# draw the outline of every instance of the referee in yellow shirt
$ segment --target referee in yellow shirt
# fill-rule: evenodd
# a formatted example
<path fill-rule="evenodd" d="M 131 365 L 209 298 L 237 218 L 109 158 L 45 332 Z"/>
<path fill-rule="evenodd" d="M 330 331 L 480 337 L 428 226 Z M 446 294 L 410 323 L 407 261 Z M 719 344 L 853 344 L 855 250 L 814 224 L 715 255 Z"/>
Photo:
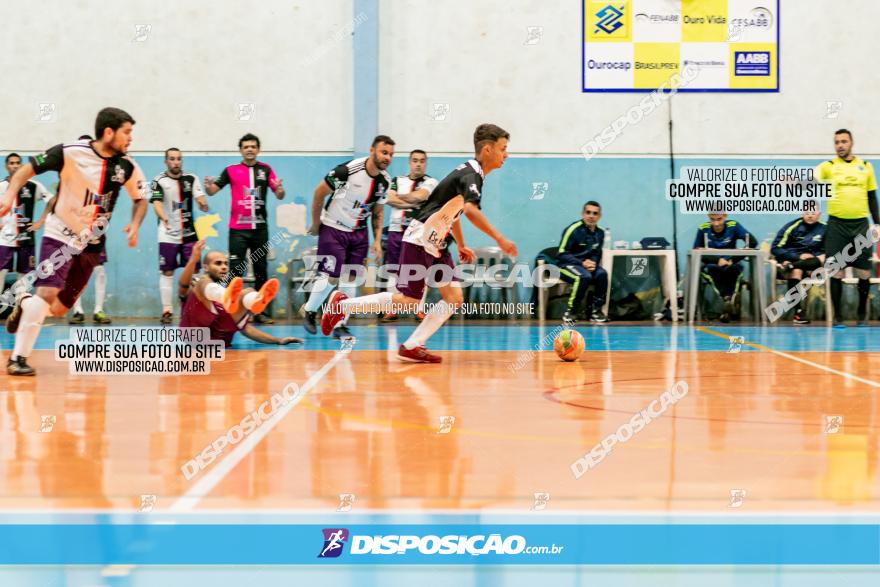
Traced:
<path fill-rule="evenodd" d="M 872 165 L 852 154 L 853 140 L 850 130 L 842 129 L 835 132 L 834 140 L 837 157 L 816 167 L 816 179 L 832 183 L 832 197 L 829 203 L 825 243 L 826 259 L 835 254 L 840 261 L 840 251 L 852 244 L 858 234 L 866 235 L 870 227 L 868 220 L 869 212 L 874 224 L 880 224 L 876 195 L 877 183 Z M 872 251 L 870 247 L 862 251 L 855 260 L 846 265 L 841 259 L 840 266 L 852 266 L 858 279 L 858 326 L 867 326 L 866 309 L 869 290 Z M 841 319 L 841 307 L 843 271 L 838 271 L 830 281 L 834 328 L 846 328 Z"/>

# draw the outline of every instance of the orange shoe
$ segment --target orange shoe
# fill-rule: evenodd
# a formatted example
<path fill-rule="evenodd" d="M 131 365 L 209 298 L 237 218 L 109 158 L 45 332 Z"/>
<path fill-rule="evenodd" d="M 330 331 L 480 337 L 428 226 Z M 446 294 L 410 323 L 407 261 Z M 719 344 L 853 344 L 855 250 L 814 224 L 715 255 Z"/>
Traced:
<path fill-rule="evenodd" d="M 249 310 L 255 315 L 259 315 L 264 311 L 266 307 L 275 297 L 280 287 L 279 281 L 275 278 L 271 278 L 263 284 L 258 293 L 258 297 Z"/>
<path fill-rule="evenodd" d="M 241 277 L 234 277 L 229 283 L 224 290 L 223 301 L 223 306 L 227 313 L 233 314 L 239 310 L 239 301 L 240 295 L 243 289 L 243 281 Z"/>

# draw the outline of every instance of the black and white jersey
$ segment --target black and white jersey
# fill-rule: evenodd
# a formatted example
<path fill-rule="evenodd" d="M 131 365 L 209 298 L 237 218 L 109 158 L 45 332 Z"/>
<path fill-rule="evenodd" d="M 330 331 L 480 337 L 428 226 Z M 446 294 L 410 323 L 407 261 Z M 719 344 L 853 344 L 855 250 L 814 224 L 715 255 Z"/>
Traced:
<path fill-rule="evenodd" d="M 459 195 L 463 196 L 465 203 L 471 203 L 480 208 L 482 188 L 484 179 L 484 173 L 478 161 L 472 159 L 459 166 L 438 183 L 429 197 L 414 214 L 402 240 L 425 247 L 427 244 L 423 229 L 426 221 L 454 198 Z M 452 239 L 451 231 L 444 242 L 446 246 Z"/>
<path fill-rule="evenodd" d="M 436 179 L 427 175 L 425 175 L 414 180 L 407 176 L 403 176 L 395 177 L 391 184 L 390 189 L 398 194 L 408 194 L 421 189 L 427 189 L 429 196 L 439 183 Z M 408 226 L 410 221 L 414 216 L 419 207 L 407 209 L 392 208 L 389 223 L 389 232 L 403 232 Z"/>
<path fill-rule="evenodd" d="M 335 167 L 325 178 L 325 182 L 334 191 L 327 200 L 321 214 L 322 224 L 347 232 L 364 229 L 375 205 L 384 205 L 391 180 L 390 175 L 382 169 L 376 177 L 368 175 L 366 168 L 366 158 L 358 158 Z"/>
<path fill-rule="evenodd" d="M 110 217 L 120 190 L 124 187 L 133 201 L 146 198 L 148 188 L 143 173 L 131 157 L 127 155 L 118 155 L 103 158 L 92 146 L 89 140 L 84 139 L 75 142 L 56 145 L 43 153 L 29 158 L 36 174 L 57 170 L 60 178 L 58 196 L 53 210 L 47 218 L 44 235 L 59 241 L 73 244 L 72 239 L 91 227 L 98 216 Z M 92 241 L 89 246 L 101 247 L 104 239 L 102 235 Z"/>
<path fill-rule="evenodd" d="M 193 174 L 184 172 L 177 179 L 164 172 L 154 178 L 151 184 L 151 193 L 150 202 L 160 202 L 165 212 L 168 223 L 158 222 L 158 242 L 177 244 L 198 241 L 194 223 L 194 199 L 206 196 L 205 195 L 198 177 Z"/>
<path fill-rule="evenodd" d="M 35 202 L 49 200 L 51 196 L 44 186 L 37 181 L 29 180 L 17 195 L 13 207 L 7 215 L 0 219 L 0 246 L 14 247 L 19 246 L 30 246 L 34 243 L 33 233 L 28 231 L 28 227 L 35 221 Z M 0 182 L 0 194 L 4 194 L 8 188 L 9 177 Z"/>

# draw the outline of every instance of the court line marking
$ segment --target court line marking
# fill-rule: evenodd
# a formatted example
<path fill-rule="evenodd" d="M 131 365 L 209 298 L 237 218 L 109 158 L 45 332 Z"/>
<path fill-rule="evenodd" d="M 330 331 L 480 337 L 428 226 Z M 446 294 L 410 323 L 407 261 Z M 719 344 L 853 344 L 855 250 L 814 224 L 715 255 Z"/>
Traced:
<path fill-rule="evenodd" d="M 309 378 L 299 389 L 296 395 L 273 414 L 271 418 L 258 427 L 233 448 L 227 457 L 210 469 L 188 490 L 173 503 L 167 511 L 174 512 L 190 511 L 227 476 L 262 440 L 292 409 L 302 401 L 305 396 L 340 360 L 351 352 L 351 348 L 344 348 L 335 352 L 334 356 Z"/>
<path fill-rule="evenodd" d="M 875 381 L 863 378 L 848 372 L 838 370 L 819 363 L 798 357 L 766 346 L 759 343 L 745 341 L 741 343 L 756 349 L 766 351 L 791 360 L 802 363 L 833 374 L 877 388 L 880 388 L 880 383 Z M 730 336 L 703 326 L 694 327 L 699 331 L 726 339 L 730 341 Z"/>

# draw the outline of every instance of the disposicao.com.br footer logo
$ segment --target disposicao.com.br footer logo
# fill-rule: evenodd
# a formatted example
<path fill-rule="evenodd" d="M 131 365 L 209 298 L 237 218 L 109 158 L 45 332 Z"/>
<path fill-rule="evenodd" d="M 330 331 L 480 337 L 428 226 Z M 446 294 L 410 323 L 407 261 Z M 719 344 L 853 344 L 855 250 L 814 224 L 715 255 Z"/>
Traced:
<path fill-rule="evenodd" d="M 432 534 L 426 535 L 350 535 L 349 530 L 344 528 L 323 529 L 323 546 L 317 558 L 337 558 L 344 552 L 345 543 L 349 545 L 349 555 L 405 555 L 409 554 L 432 555 L 467 555 L 471 556 L 490 555 L 555 555 L 563 552 L 564 546 L 551 545 L 541 546 L 528 546 L 524 537 L 520 535 L 511 535 L 505 536 L 495 533 L 487 535 L 448 535 L 440 536 Z"/>

